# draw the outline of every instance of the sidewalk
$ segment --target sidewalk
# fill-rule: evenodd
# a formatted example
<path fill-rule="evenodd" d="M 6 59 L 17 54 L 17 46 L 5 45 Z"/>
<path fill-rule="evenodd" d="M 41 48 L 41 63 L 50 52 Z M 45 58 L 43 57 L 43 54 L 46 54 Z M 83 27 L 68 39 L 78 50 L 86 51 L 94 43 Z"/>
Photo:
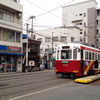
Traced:
<path fill-rule="evenodd" d="M 26 74 L 29 74 L 37 72 L 46 71 L 51 71 L 55 69 L 51 69 L 47 70 L 45 69 L 43 70 L 36 71 L 30 72 L 8 72 L 4 73 L 0 72 L 0 76 L 4 76 L 11 75 L 17 75 L 24 74 L 22 75 Z"/>
<path fill-rule="evenodd" d="M 94 75 L 81 78 L 75 79 L 75 82 L 82 83 L 89 83 L 100 79 L 100 74 L 96 74 L 98 75 Z"/>

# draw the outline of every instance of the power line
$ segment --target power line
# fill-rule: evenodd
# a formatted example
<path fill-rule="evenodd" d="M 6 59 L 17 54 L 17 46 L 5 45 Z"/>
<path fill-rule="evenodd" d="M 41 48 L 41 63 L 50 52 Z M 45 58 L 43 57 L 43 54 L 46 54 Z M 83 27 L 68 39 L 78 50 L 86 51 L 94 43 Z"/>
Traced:
<path fill-rule="evenodd" d="M 63 19 L 60 17 L 52 13 L 50 13 L 60 8 L 65 5 L 74 1 L 76 0 L 71 0 L 67 3 L 65 4 L 55 8 L 49 11 L 48 11 L 41 7 L 37 5 L 32 2 L 31 2 L 28 0 L 26 0 L 26 1 L 40 9 L 46 12 L 41 14 L 40 14 L 34 17 L 36 17 L 41 16 L 48 13 L 64 21 L 69 23 L 71 22 L 69 22 L 64 19 Z"/>

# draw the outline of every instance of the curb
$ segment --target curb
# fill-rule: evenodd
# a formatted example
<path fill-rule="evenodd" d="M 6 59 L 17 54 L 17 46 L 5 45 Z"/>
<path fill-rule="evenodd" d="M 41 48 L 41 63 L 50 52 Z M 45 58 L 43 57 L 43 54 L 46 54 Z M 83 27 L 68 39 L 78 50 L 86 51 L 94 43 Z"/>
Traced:
<path fill-rule="evenodd" d="M 96 74 L 98 75 L 94 75 L 82 78 L 75 79 L 75 82 L 80 83 L 89 83 L 97 80 L 100 79 L 100 74 Z"/>

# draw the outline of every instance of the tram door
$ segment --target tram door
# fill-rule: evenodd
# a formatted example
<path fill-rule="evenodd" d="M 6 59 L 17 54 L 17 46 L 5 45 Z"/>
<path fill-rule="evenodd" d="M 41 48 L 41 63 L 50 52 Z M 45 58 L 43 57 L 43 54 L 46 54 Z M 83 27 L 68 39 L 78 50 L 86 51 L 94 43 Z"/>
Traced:
<path fill-rule="evenodd" d="M 83 58 L 84 58 L 83 54 L 83 50 L 81 50 L 81 64 L 80 65 L 82 74 L 84 70 L 84 62 Z"/>

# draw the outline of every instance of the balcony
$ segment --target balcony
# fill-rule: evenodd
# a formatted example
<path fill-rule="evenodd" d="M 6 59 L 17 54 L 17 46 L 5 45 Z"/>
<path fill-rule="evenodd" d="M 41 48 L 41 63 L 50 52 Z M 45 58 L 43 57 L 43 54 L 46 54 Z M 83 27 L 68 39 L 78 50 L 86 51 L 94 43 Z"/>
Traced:
<path fill-rule="evenodd" d="M 15 11 L 13 10 L 20 12 L 24 11 L 23 10 L 22 4 L 21 6 L 20 4 L 15 2 L 12 0 L 0 0 L 0 8 L 2 8 L 6 9 L 7 7 L 7 10 L 11 10 Z"/>
<path fill-rule="evenodd" d="M 22 25 L 14 23 L 12 25 L 12 22 L 4 21 L 5 20 L 0 20 L 0 26 L 6 28 L 14 30 L 21 31 L 22 33 Z"/>
<path fill-rule="evenodd" d="M 72 22 L 72 23 L 81 22 L 83 20 L 83 16 L 74 16 Z"/>

